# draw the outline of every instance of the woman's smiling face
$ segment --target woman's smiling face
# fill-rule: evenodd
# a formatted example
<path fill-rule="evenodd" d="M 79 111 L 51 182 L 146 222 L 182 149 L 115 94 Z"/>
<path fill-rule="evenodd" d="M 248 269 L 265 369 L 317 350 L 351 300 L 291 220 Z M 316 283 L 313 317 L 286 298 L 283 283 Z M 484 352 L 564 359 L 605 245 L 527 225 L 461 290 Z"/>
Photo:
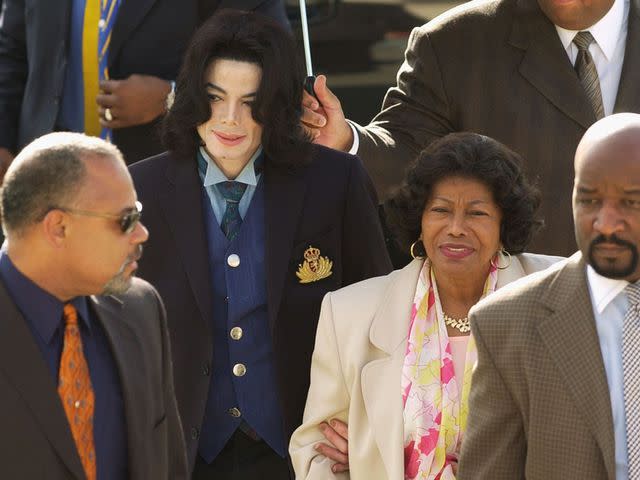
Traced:
<path fill-rule="evenodd" d="M 486 185 L 478 180 L 454 176 L 443 179 L 434 186 L 431 197 L 427 201 L 422 218 L 422 239 L 427 255 L 431 260 L 436 272 L 451 275 L 477 276 L 482 279 L 486 277 L 492 258 L 500 248 L 500 232 L 502 213 L 495 201 L 492 193 Z"/>

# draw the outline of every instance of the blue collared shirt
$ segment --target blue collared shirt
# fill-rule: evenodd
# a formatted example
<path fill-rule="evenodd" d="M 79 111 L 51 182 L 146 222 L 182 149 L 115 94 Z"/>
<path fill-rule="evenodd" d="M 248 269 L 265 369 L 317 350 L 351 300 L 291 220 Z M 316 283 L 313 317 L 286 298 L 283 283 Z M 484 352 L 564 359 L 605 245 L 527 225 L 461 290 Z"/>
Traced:
<path fill-rule="evenodd" d="M 591 266 L 587 266 L 587 275 L 591 299 L 599 342 L 604 364 L 610 396 L 612 410 L 615 445 L 616 480 L 628 480 L 628 458 L 626 432 L 626 424 L 623 389 L 622 340 L 624 318 L 629 305 L 627 296 L 624 292 L 624 288 L 628 285 L 628 281 L 606 278 L 596 273 Z"/>
<path fill-rule="evenodd" d="M 97 463 L 97 479 L 123 480 L 128 478 L 128 454 L 125 416 L 119 374 L 105 333 L 90 308 L 86 297 L 78 297 L 69 302 L 74 305 L 81 319 L 79 323 L 83 348 L 88 365 L 95 398 L 94 423 L 94 439 Z M 14 265 L 5 251 L 0 251 L 0 278 L 17 308 L 23 315 L 37 345 L 49 369 L 56 385 L 58 381 L 58 373 L 64 338 L 63 303 L 55 297 L 41 288 L 20 272 Z"/>
<path fill-rule="evenodd" d="M 197 157 L 199 174 L 205 188 L 218 224 L 220 225 L 226 208 L 226 201 L 218 189 L 215 185 L 229 180 L 223 172 L 209 156 L 204 148 L 200 147 Z M 242 219 L 244 218 L 254 195 L 261 176 L 262 166 L 263 161 L 262 148 L 260 146 L 240 173 L 234 180 L 248 185 L 238 205 L 239 212 Z"/>

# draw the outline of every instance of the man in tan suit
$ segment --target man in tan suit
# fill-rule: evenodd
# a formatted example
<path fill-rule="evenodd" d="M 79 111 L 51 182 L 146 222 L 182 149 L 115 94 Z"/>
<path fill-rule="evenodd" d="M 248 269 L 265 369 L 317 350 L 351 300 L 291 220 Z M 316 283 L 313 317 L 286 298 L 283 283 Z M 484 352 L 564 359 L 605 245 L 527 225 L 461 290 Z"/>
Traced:
<path fill-rule="evenodd" d="M 589 129 L 579 144 L 575 159 L 575 179 L 573 193 L 573 213 L 580 252 L 551 268 L 501 290 L 471 310 L 471 323 L 478 350 L 478 364 L 473 379 L 470 400 L 470 415 L 459 468 L 459 480 L 540 479 L 598 479 L 623 480 L 640 478 L 640 318 L 636 301 L 640 301 L 640 285 L 634 284 L 640 277 L 640 114 L 619 114 L 600 120 Z"/>
<path fill-rule="evenodd" d="M 338 100 L 326 87 L 326 79 L 320 75 L 314 89 L 324 109 L 305 111 L 305 122 L 316 127 L 317 143 L 355 153 L 362 159 L 377 188 L 380 198 L 384 198 L 389 188 L 401 180 L 405 166 L 429 143 L 451 132 L 471 131 L 495 138 L 523 156 L 529 178 L 538 178 L 543 195 L 542 213 L 546 226 L 531 246 L 531 251 L 548 254 L 569 255 L 575 251 L 570 206 L 573 155 L 581 136 L 602 114 L 596 113 L 576 71 L 579 65 L 579 50 L 573 40 L 579 31 L 587 30 L 594 40 L 587 48 L 597 71 L 604 115 L 614 112 L 640 112 L 640 0 L 557 1 L 553 0 L 483 0 L 469 2 L 414 30 L 409 40 L 405 61 L 398 73 L 398 85 L 388 91 L 380 112 L 366 128 L 346 122 Z M 306 106 L 316 103 L 309 95 Z"/>

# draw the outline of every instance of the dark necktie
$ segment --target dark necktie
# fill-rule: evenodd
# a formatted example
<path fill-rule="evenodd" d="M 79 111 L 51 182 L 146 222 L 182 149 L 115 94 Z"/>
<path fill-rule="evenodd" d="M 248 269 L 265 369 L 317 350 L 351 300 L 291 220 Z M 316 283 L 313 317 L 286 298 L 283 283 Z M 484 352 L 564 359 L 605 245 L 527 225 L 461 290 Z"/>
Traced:
<path fill-rule="evenodd" d="M 595 40 L 589 31 L 581 31 L 574 36 L 573 43 L 578 47 L 578 53 L 574 67 L 575 70 L 598 120 L 604 117 L 604 111 L 599 79 L 595 64 L 591 55 L 588 50 L 589 45 Z"/>
<path fill-rule="evenodd" d="M 58 385 L 58 392 L 69 423 L 72 435 L 83 467 L 88 480 L 96 480 L 96 462 L 93 429 L 94 397 L 88 366 L 83 350 L 76 308 L 71 304 L 64 304 L 64 317 L 65 325 L 63 349 L 60 362 Z"/>
<path fill-rule="evenodd" d="M 247 184 L 235 181 L 227 181 L 216 184 L 216 186 L 226 202 L 226 207 L 221 224 L 221 229 L 230 242 L 236 237 L 240 229 L 242 222 L 239 210 L 239 203 L 247 187 Z"/>
<path fill-rule="evenodd" d="M 629 308 L 625 316 L 623 326 L 622 353 L 625 417 L 626 421 L 626 432 L 628 455 L 628 479 L 635 479 L 640 478 L 640 285 L 633 283 L 627 286 L 625 290 L 629 303 Z"/>

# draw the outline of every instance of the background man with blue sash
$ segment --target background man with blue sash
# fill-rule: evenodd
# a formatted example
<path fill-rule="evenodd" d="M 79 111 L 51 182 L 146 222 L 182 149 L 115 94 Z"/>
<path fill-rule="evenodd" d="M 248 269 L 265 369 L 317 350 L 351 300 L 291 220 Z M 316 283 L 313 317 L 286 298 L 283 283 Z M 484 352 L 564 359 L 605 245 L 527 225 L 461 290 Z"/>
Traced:
<path fill-rule="evenodd" d="M 218 8 L 226 6 L 249 10 L 256 9 L 287 24 L 283 3 L 277 0 L 4 0 L 0 24 L 0 178 L 13 156 L 26 144 L 38 136 L 56 130 L 68 130 L 106 137 L 111 128 L 113 141 L 123 153 L 126 161 L 130 163 L 162 151 L 156 131 L 157 119 L 165 113 L 167 97 L 170 93 L 188 41 L 198 25 Z"/>

